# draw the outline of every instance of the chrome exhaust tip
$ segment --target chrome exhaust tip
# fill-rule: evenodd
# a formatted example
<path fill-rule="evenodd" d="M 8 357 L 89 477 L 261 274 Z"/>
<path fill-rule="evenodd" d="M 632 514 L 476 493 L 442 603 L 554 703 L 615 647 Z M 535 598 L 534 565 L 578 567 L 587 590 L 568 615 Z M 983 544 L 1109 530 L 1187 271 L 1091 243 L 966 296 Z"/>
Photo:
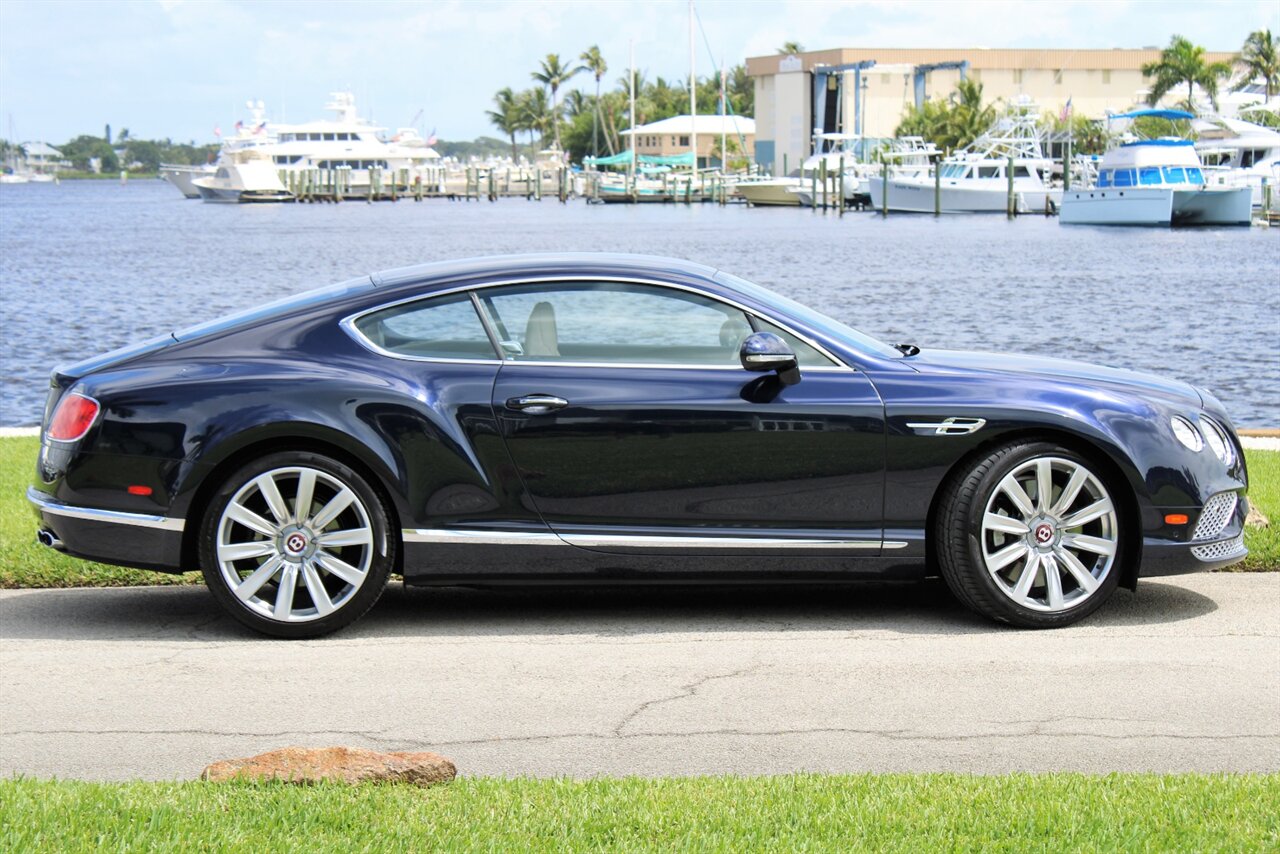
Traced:
<path fill-rule="evenodd" d="M 64 546 L 61 540 L 51 531 L 47 529 L 42 529 L 37 532 L 37 538 L 38 542 L 45 546 L 58 550 L 62 550 Z"/>

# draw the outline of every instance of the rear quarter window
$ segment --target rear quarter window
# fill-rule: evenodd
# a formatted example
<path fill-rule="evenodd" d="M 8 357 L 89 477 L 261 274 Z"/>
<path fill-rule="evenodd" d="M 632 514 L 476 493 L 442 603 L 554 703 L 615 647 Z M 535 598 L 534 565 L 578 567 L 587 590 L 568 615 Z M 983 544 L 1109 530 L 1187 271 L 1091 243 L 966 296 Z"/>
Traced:
<path fill-rule="evenodd" d="M 355 320 L 353 325 L 357 333 L 375 348 L 397 356 L 428 359 L 463 359 L 494 360 L 496 353 L 468 294 L 458 294 L 393 306 L 366 314 Z"/>

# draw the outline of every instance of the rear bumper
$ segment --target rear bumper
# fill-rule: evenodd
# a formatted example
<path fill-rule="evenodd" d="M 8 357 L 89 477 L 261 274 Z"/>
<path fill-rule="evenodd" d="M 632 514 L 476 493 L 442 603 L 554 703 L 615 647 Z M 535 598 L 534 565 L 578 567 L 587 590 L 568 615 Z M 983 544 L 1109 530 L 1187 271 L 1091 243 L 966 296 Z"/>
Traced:
<path fill-rule="evenodd" d="M 27 497 L 34 508 L 40 528 L 51 532 L 62 544 L 61 550 L 71 555 L 104 563 L 170 572 L 181 572 L 181 549 L 185 520 L 167 517 L 74 506 L 58 502 L 39 490 L 28 488 Z"/>

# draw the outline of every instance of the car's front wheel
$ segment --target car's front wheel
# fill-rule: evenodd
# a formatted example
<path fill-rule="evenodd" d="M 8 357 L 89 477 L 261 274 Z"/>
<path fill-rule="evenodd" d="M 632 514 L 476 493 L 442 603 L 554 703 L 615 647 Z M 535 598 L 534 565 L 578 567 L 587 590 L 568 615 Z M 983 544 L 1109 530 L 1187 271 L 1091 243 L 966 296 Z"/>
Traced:
<path fill-rule="evenodd" d="M 274 453 L 243 466 L 226 480 L 211 501 L 203 519 L 199 545 L 201 569 L 212 594 L 236 620 L 262 633 L 289 638 L 313 637 L 340 629 L 362 616 L 379 598 L 394 563 L 396 540 L 390 535 L 387 511 L 374 489 L 354 470 L 338 461 L 316 453 Z"/>
<path fill-rule="evenodd" d="M 1092 462 L 1068 449 L 1048 442 L 1016 442 L 997 448 L 948 485 L 941 501 L 936 526 L 938 564 L 949 587 L 964 604 L 985 616 L 1022 627 L 1047 628 L 1072 624 L 1098 609 L 1116 588 L 1120 574 L 1122 529 L 1117 497 Z"/>

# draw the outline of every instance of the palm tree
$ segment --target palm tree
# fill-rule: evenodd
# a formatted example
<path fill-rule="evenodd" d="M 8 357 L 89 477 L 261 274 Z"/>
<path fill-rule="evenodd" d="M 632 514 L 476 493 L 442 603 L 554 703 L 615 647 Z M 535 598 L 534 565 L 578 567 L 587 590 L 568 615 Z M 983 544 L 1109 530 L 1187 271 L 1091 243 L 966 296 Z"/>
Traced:
<path fill-rule="evenodd" d="M 597 131 L 600 115 L 600 87 L 602 78 L 609 68 L 598 46 L 593 45 L 581 54 L 579 58 L 583 61 L 585 69 L 593 74 L 596 85 L 596 92 L 593 115 L 592 153 L 595 158 L 599 156 Z"/>
<path fill-rule="evenodd" d="M 1185 105 L 1188 111 L 1194 111 L 1193 92 L 1197 84 L 1209 98 L 1216 110 L 1217 104 L 1218 81 L 1230 75 L 1230 65 L 1224 62 L 1206 63 L 1204 59 L 1205 49 L 1176 34 L 1161 54 L 1160 60 L 1142 65 L 1143 76 L 1155 77 L 1146 99 L 1149 105 L 1154 106 L 1167 94 L 1180 85 L 1187 85 L 1187 97 Z"/>
<path fill-rule="evenodd" d="M 551 111 L 553 118 L 552 123 L 556 147 L 560 149 L 560 128 L 558 104 L 558 91 L 561 86 L 582 71 L 586 70 L 584 66 L 569 67 L 563 64 L 558 54 L 550 52 L 540 64 L 540 69 L 531 74 L 532 79 L 541 83 L 550 90 L 551 98 Z"/>
<path fill-rule="evenodd" d="M 546 90 L 541 88 L 532 88 L 521 93 L 517 98 L 522 129 L 530 132 L 530 142 L 532 146 L 534 133 L 539 134 L 544 145 L 547 137 L 559 124 L 548 102 Z"/>
<path fill-rule="evenodd" d="M 511 144 L 513 161 L 518 158 L 516 138 L 516 133 L 523 129 L 521 112 L 517 97 L 509 86 L 498 91 L 494 96 L 495 110 L 486 111 L 487 116 L 492 124 L 508 136 Z"/>
<path fill-rule="evenodd" d="M 778 55 L 794 55 L 803 52 L 804 48 L 798 41 L 785 41 L 783 46 L 777 49 Z"/>
<path fill-rule="evenodd" d="M 1253 32 L 1248 36 L 1240 52 L 1234 60 L 1234 65 L 1243 72 L 1240 80 L 1232 87 L 1232 91 L 1240 91 L 1260 79 L 1265 87 L 1265 96 L 1269 100 L 1275 92 L 1280 91 L 1280 56 L 1270 28 Z"/>

